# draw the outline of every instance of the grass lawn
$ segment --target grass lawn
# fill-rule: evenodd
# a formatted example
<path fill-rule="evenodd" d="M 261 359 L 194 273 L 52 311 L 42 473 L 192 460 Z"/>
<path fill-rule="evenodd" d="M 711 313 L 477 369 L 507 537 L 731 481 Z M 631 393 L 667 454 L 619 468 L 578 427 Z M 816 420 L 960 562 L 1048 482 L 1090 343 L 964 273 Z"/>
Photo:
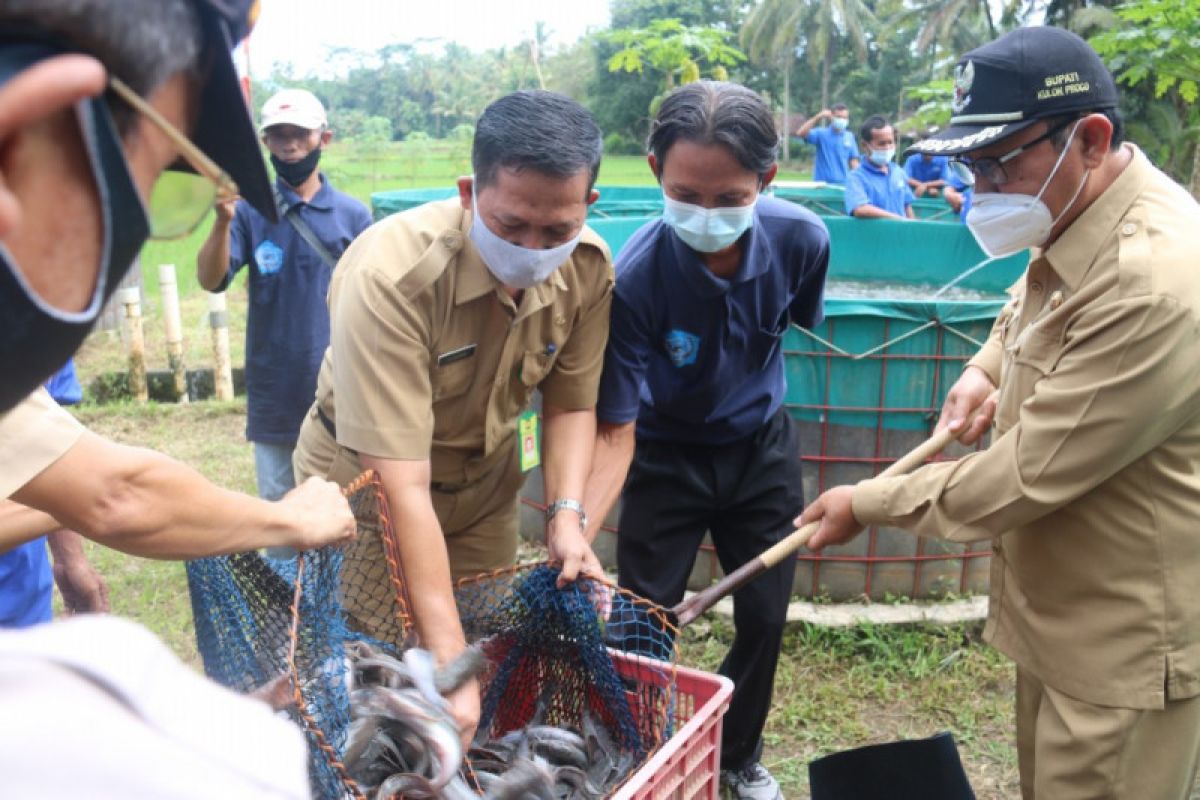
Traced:
<path fill-rule="evenodd" d="M 1011 721 L 1013 670 L 1002 657 L 979 642 L 979 625 L 820 628 L 802 623 L 789 628 L 777 679 L 774 706 L 766 733 L 765 764 L 780 778 L 786 798 L 807 797 L 807 761 L 831 752 L 868 743 L 953 731 L 979 798 L 1010 798 L 1018 793 Z M 242 399 L 227 403 L 205 402 L 181 406 L 123 404 L 104 406 L 84 404 L 74 412 L 93 430 L 122 442 L 152 447 L 187 462 L 220 485 L 249 492 L 254 488 L 252 451 L 243 436 L 245 407 Z M 164 639 L 182 658 L 198 666 L 183 565 L 132 558 L 88 543 L 89 554 L 109 582 L 114 612 L 142 621 Z M 322 163 L 336 185 L 365 201 L 372 190 L 448 186 L 456 176 L 469 170 L 465 146 L 435 141 L 415 147 L 393 145 L 376 152 L 335 145 Z M 205 294 L 194 282 L 194 255 L 209 228 L 207 223 L 187 240 L 149 244 L 143 252 L 146 352 L 150 368 L 167 367 L 156 271 L 159 263 L 176 263 L 182 299 L 186 360 L 193 367 L 212 363 Z M 683 629 L 680 663 L 715 671 L 732 635 L 727 621 L 711 615 Z M 83 382 L 103 372 L 122 369 L 126 358 L 117 332 L 99 332 L 91 336 L 77 359 Z M 599 176 L 601 185 L 652 185 L 652 179 L 641 157 L 608 157 Z M 233 363 L 241 365 L 247 297 L 243 278 L 229 292 Z M 788 171 L 781 179 L 804 179 L 806 173 Z"/>

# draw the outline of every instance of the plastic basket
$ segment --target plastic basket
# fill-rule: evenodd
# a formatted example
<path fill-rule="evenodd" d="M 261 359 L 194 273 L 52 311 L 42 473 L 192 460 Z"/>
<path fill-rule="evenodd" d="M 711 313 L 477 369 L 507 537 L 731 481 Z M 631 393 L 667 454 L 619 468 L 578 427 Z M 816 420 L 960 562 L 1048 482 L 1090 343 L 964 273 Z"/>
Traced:
<path fill-rule="evenodd" d="M 716 800 L 720 797 L 720 750 L 723 717 L 728 708 L 734 684 L 727 677 L 679 666 L 674 669 L 675 687 L 675 722 L 679 729 L 621 786 L 610 796 L 616 800 Z M 620 674 L 629 677 L 643 677 L 651 673 L 636 666 L 641 657 L 614 652 L 614 661 Z"/>

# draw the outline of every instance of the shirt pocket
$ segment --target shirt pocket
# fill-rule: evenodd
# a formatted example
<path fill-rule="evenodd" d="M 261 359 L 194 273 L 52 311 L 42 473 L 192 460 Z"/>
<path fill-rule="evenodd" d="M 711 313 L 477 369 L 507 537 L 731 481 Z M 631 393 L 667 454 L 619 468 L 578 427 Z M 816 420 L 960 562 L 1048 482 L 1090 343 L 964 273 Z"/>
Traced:
<path fill-rule="evenodd" d="M 437 365 L 435 360 L 431 375 L 431 385 L 433 400 L 437 402 L 455 398 L 465 393 L 470 387 L 475 373 L 476 361 L 474 357 L 461 359 L 445 365 Z"/>
<path fill-rule="evenodd" d="M 1001 386 L 1001 395 L 996 417 L 997 428 L 1001 431 L 1007 431 L 1018 421 L 1021 406 L 1034 392 L 1038 383 L 1054 370 L 1062 349 L 1059 331 L 1035 327 L 1034 329 L 1016 337 L 1013 343 L 1006 346 Z"/>

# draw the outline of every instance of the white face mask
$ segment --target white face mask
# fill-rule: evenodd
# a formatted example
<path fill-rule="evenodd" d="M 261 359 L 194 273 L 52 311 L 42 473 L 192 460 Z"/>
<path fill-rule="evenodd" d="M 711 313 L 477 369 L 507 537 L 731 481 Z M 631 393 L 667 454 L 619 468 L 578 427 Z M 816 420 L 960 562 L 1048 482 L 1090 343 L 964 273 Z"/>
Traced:
<path fill-rule="evenodd" d="M 664 206 L 663 219 L 687 246 L 704 253 L 714 253 L 733 245 L 753 224 L 755 203 L 749 205 L 710 209 L 672 199 L 664 193 Z"/>
<path fill-rule="evenodd" d="M 879 150 L 871 150 L 869 157 L 870 161 L 877 166 L 881 167 L 891 162 L 895 154 L 895 147 L 887 149 Z"/>
<path fill-rule="evenodd" d="M 966 218 L 966 224 L 982 250 L 990 257 L 999 258 L 1042 245 L 1049 236 L 1054 226 L 1071 208 L 1084 187 L 1090 175 L 1090 170 L 1085 171 L 1084 176 L 1071 199 L 1057 217 L 1053 217 L 1041 198 L 1065 158 L 1078 126 L 1078 121 L 1072 131 L 1050 174 L 1036 196 L 1013 193 L 988 192 L 975 194 Z"/>
<path fill-rule="evenodd" d="M 561 245 L 547 249 L 531 249 L 510 243 L 490 230 L 480 214 L 477 197 L 473 185 L 472 192 L 472 204 L 473 218 L 469 236 L 489 270 L 503 285 L 516 289 L 528 289 L 541 283 L 569 258 L 578 244 L 582 235 L 582 229 L 570 240 Z"/>

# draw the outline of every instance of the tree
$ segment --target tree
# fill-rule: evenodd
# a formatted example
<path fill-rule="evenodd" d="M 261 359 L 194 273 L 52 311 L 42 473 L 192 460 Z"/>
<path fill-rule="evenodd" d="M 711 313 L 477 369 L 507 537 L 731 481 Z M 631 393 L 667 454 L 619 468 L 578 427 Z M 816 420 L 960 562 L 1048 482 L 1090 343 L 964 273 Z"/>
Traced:
<path fill-rule="evenodd" d="M 609 60 L 608 69 L 612 72 L 620 71 L 642 73 L 647 66 L 661 75 L 660 92 L 650 103 L 650 114 L 654 115 L 664 95 L 678 84 L 684 84 L 700 80 L 706 68 L 710 77 L 719 80 L 728 80 L 728 67 L 746 60 L 746 55 L 727 42 L 731 37 L 731 33 L 716 28 L 697 26 L 684 26 L 677 18 L 653 21 L 647 28 L 613 30 L 608 35 L 609 40 L 620 48 Z"/>
<path fill-rule="evenodd" d="M 757 5 L 750 13 L 741 31 L 740 40 L 753 62 L 766 66 L 778 64 L 783 71 L 783 157 L 785 162 L 790 161 L 791 77 L 792 69 L 801 40 L 801 32 L 796 15 L 800 3 L 768 2 Z"/>
<path fill-rule="evenodd" d="M 1134 87 L 1145 81 L 1153 81 L 1155 98 L 1169 98 L 1175 106 L 1178 117 L 1186 126 L 1200 93 L 1200 4 L 1175 0 L 1132 0 L 1116 8 L 1117 24 L 1091 38 L 1090 42 L 1120 81 Z M 1200 148 L 1194 148 L 1190 174 L 1190 190 L 1194 197 L 1200 198 Z"/>

